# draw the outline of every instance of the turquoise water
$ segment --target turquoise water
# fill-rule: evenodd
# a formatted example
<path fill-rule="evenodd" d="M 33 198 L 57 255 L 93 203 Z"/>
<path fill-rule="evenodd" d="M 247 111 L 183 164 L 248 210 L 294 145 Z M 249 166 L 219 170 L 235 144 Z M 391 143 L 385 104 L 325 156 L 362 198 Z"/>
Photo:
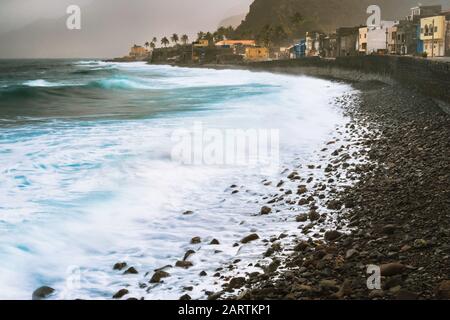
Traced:
<path fill-rule="evenodd" d="M 348 86 L 317 79 L 234 70 L 193 69 L 146 65 L 142 63 L 115 64 L 97 61 L 41 60 L 29 61 L 0 61 L 0 288 L 0 298 L 29 299 L 33 290 L 42 285 L 49 285 L 58 290 L 54 298 L 69 299 L 78 298 L 105 299 L 124 286 L 129 284 L 131 293 L 151 299 L 180 297 L 182 287 L 196 282 L 200 271 L 205 270 L 212 275 L 215 269 L 239 257 L 243 262 L 250 261 L 264 251 L 263 243 L 254 243 L 238 253 L 232 245 L 244 234 L 256 229 L 261 236 L 269 236 L 297 226 L 268 217 L 255 217 L 261 206 L 257 203 L 264 191 L 260 182 L 264 179 L 280 180 L 282 168 L 299 160 L 314 161 L 314 152 L 336 127 L 346 121 L 333 104 L 333 98 L 349 90 Z M 229 163 L 212 165 L 204 163 L 187 164 L 174 157 L 174 132 L 191 129 L 200 123 L 205 128 L 219 130 L 276 130 L 279 134 L 279 168 L 267 173 L 257 166 Z M 191 249 L 189 239 L 200 235 L 205 241 L 215 238 L 220 239 L 220 254 L 205 246 L 195 247 L 194 267 L 188 270 L 172 270 L 165 284 L 150 288 L 138 288 L 141 282 L 149 283 L 147 272 L 179 260 L 187 249 Z M 137 275 L 124 276 L 112 270 L 112 264 L 124 260 L 141 272 Z M 203 298 L 203 288 L 214 288 L 214 278 L 205 277 L 192 293 L 192 297 Z M 238 195 L 232 196 L 228 187 L 233 184 L 246 186 Z M 195 213 L 187 217 L 181 213 L 190 209 Z"/>

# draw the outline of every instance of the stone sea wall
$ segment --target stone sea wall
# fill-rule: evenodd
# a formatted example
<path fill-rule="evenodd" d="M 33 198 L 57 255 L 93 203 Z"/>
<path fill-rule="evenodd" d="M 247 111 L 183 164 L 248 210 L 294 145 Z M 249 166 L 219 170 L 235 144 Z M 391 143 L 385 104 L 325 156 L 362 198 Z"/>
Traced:
<path fill-rule="evenodd" d="M 249 65 L 250 69 L 258 69 L 276 72 L 298 74 L 339 79 L 350 81 L 371 81 L 375 80 L 394 85 L 399 84 L 436 99 L 446 104 L 450 104 L 450 63 L 430 60 L 420 58 L 393 56 L 360 56 L 358 57 L 342 57 L 335 59 L 322 59 L 317 57 L 291 60 L 284 60 L 261 62 L 256 62 Z"/>

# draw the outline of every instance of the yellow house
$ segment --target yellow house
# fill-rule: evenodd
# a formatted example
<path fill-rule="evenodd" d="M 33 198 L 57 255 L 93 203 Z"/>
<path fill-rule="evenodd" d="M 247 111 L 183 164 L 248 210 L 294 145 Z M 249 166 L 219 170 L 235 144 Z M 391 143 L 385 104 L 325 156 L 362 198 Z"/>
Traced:
<path fill-rule="evenodd" d="M 208 47 L 209 45 L 209 40 L 205 39 L 201 39 L 193 43 L 194 47 Z"/>
<path fill-rule="evenodd" d="M 445 54 L 446 23 L 446 18 L 443 14 L 442 16 L 434 16 L 421 19 L 421 30 L 420 38 L 424 44 L 424 51 L 431 57 L 437 57 L 444 56 Z"/>
<path fill-rule="evenodd" d="M 249 61 L 259 61 L 268 60 L 269 58 L 269 49 L 264 47 L 247 47 L 245 51 L 245 59 Z"/>
<path fill-rule="evenodd" d="M 147 57 L 149 53 L 147 49 L 141 46 L 138 46 L 136 45 L 132 47 L 130 51 L 129 56 L 133 58 L 138 59 Z"/>
<path fill-rule="evenodd" d="M 358 47 L 358 51 L 362 54 L 366 54 L 367 52 L 367 40 L 368 28 L 366 27 L 362 27 L 360 28 L 359 29 L 359 36 Z"/>

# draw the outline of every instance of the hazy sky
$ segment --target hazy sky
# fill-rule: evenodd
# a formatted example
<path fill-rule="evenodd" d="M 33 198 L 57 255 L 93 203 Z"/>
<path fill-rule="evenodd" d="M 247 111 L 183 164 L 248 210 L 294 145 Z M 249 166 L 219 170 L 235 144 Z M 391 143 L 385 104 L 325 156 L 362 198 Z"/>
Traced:
<path fill-rule="evenodd" d="M 186 33 L 192 37 L 200 30 L 214 30 L 222 19 L 238 14 L 247 12 L 252 0 L 0 0 L 0 58 L 47 57 L 108 57 L 125 55 L 132 43 L 143 43 L 155 36 L 159 38 L 165 35 L 169 36 L 173 33 L 181 34 Z M 67 18 L 66 9 L 71 3 L 81 6 L 82 30 L 70 31 L 64 26 Z"/>

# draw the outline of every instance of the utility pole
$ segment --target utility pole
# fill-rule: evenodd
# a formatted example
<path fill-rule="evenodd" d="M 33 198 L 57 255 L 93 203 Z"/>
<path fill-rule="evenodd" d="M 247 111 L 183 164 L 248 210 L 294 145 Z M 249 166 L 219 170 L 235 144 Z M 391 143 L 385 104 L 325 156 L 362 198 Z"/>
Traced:
<path fill-rule="evenodd" d="M 432 55 L 431 55 L 433 59 L 434 55 L 434 35 L 435 25 L 435 21 L 433 18 L 432 23 Z"/>
<path fill-rule="evenodd" d="M 385 26 L 386 30 L 385 35 L 386 33 L 386 53 L 389 54 L 388 40 L 388 36 L 389 32 L 388 33 L 388 28 L 389 27 Z"/>

